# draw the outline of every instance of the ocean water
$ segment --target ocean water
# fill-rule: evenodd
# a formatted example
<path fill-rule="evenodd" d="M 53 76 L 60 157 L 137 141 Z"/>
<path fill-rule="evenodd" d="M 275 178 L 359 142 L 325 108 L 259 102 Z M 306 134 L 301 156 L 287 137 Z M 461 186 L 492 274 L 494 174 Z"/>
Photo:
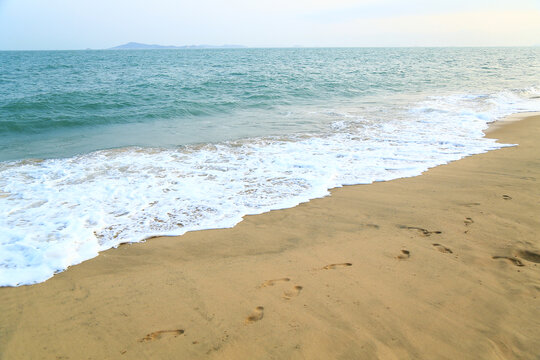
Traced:
<path fill-rule="evenodd" d="M 328 189 L 349 184 L 362 184 L 418 175 L 431 167 L 505 146 L 482 136 L 489 123 L 514 112 L 540 111 L 540 48 L 350 48 L 346 49 L 274 49 L 0 52 L 0 286 L 16 286 L 41 282 L 72 265 L 97 256 L 99 252 L 126 242 L 136 242 L 155 235 L 179 235 L 192 230 L 233 227 L 245 216 L 285 208 L 328 194 Z"/>

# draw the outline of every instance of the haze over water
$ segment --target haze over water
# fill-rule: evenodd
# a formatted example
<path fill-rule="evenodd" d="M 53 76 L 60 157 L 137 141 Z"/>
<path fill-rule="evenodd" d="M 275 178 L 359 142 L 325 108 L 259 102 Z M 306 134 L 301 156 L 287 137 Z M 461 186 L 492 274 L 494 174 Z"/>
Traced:
<path fill-rule="evenodd" d="M 346 48 L 342 49 L 274 49 L 0 52 L 0 267 L 0 285 L 14 286 L 44 281 L 58 271 L 97 255 L 101 251 L 124 242 L 139 241 L 151 235 L 179 235 L 191 230 L 234 226 L 245 215 L 294 206 L 310 199 L 327 195 L 329 188 L 418 175 L 433 166 L 502 146 L 482 136 L 489 122 L 518 111 L 540 111 L 540 48 Z"/>

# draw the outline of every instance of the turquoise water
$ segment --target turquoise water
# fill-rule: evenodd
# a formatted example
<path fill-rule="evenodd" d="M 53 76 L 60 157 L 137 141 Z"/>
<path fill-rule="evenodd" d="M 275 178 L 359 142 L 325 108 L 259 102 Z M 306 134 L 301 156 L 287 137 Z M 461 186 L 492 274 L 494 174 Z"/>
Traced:
<path fill-rule="evenodd" d="M 540 54 L 539 48 L 375 49 L 244 49 L 222 50 L 98 51 L 0 52 L 0 160 L 31 158 L 65 157 L 100 149 L 133 145 L 174 147 L 179 145 L 206 142 L 216 142 L 247 137 L 320 130 L 326 120 L 309 113 L 346 107 L 369 110 L 370 106 L 385 107 L 387 102 L 413 101 L 423 96 L 459 93 L 490 93 L 505 89 L 520 89 L 538 85 Z"/>
<path fill-rule="evenodd" d="M 328 188 L 418 175 L 430 167 L 504 146 L 482 136 L 488 123 L 511 113 L 540 110 L 540 48 L 349 48 L 345 49 L 253 49 L 0 52 L 0 286 L 16 286 L 44 281 L 54 274 L 123 242 L 135 242 L 154 235 L 181 235 L 187 231 L 235 226 L 244 216 L 292 206 L 328 194 Z"/>

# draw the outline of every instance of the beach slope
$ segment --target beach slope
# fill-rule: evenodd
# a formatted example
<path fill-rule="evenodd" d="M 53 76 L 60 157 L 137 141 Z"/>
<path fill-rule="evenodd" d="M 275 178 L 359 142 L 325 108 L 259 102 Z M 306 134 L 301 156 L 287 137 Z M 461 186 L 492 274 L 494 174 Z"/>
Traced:
<path fill-rule="evenodd" d="M 492 151 L 431 169 L 418 177 L 335 189 L 330 197 L 314 200 L 296 207 L 249 217 L 232 229 L 201 231 L 178 237 L 158 238 L 109 250 L 38 285 L 0 289 L 0 359 L 9 359 L 321 359 L 537 359 L 540 346 L 540 190 L 540 115 L 498 126 L 487 135 L 518 146 Z"/>

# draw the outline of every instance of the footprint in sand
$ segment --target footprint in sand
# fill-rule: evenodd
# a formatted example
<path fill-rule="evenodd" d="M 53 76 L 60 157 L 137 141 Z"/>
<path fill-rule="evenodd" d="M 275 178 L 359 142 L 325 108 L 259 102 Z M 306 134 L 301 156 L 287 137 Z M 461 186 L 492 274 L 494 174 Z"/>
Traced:
<path fill-rule="evenodd" d="M 352 266 L 352 263 L 338 263 L 334 264 L 330 264 L 323 267 L 322 270 L 326 270 L 335 269 L 343 267 L 347 267 Z"/>
<path fill-rule="evenodd" d="M 180 329 L 175 329 L 177 330 L 161 330 L 153 332 L 148 334 L 144 337 L 139 340 L 139 342 L 147 342 L 160 339 L 164 336 L 169 335 L 176 337 L 180 335 L 184 334 L 184 330 Z"/>
<path fill-rule="evenodd" d="M 276 279 L 268 280 L 259 285 L 258 288 L 262 288 L 266 287 L 273 286 L 278 282 L 289 282 L 290 280 L 290 278 L 278 278 L 280 279 Z"/>
<path fill-rule="evenodd" d="M 295 285 L 292 290 L 286 291 L 283 294 L 282 298 L 286 300 L 290 300 L 295 297 L 298 296 L 303 288 L 303 287 L 299 285 Z"/>
<path fill-rule="evenodd" d="M 525 260 L 536 263 L 540 263 L 540 254 L 531 251 L 525 250 L 521 250 L 517 252 L 518 256 L 524 259 Z"/>
<path fill-rule="evenodd" d="M 443 253 L 453 253 L 453 251 L 449 248 L 448 248 L 443 245 L 437 243 L 433 243 L 432 246 L 433 246 L 439 251 Z"/>
<path fill-rule="evenodd" d="M 510 200 L 513 198 L 508 195 L 502 195 L 502 198 L 505 200 Z"/>
<path fill-rule="evenodd" d="M 467 227 L 468 226 L 474 223 L 473 219 L 469 217 L 467 217 L 466 219 L 465 217 L 464 223 Z"/>
<path fill-rule="evenodd" d="M 525 266 L 520 260 L 515 258 L 504 256 L 492 256 L 492 259 L 502 259 L 506 260 L 516 266 L 523 267 L 521 266 Z"/>
<path fill-rule="evenodd" d="M 401 249 L 401 254 L 397 256 L 396 255 L 396 259 L 403 260 L 405 260 L 409 258 L 410 256 L 410 251 L 405 249 L 403 249 L 402 251 Z"/>
<path fill-rule="evenodd" d="M 264 315 L 264 307 L 262 306 L 257 306 L 252 312 L 245 320 L 246 325 L 247 324 L 255 322 L 260 320 L 263 319 Z"/>
<path fill-rule="evenodd" d="M 426 229 L 418 227 L 408 226 L 402 225 L 398 225 L 399 228 L 411 230 L 416 230 L 420 232 L 423 236 L 430 236 L 433 234 L 440 234 L 443 232 L 441 231 L 430 231 Z"/>
<path fill-rule="evenodd" d="M 462 205 L 468 207 L 478 206 L 482 204 L 477 202 L 473 202 L 471 203 L 461 203 L 458 205 Z"/>

